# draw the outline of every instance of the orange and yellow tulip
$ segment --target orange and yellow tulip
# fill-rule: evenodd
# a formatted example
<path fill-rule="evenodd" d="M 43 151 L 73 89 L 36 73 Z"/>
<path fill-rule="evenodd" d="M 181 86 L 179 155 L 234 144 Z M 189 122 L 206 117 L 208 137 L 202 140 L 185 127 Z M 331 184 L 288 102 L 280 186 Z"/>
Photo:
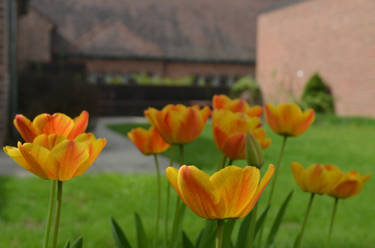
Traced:
<path fill-rule="evenodd" d="M 161 136 L 167 143 L 172 144 L 184 144 L 189 143 L 193 141 L 200 135 L 207 120 L 210 114 L 210 111 L 208 107 L 201 109 L 197 106 L 188 107 L 180 104 L 176 105 L 169 104 L 160 111 L 154 108 L 150 107 L 145 111 L 145 115 L 150 122 L 157 130 Z"/>
<path fill-rule="evenodd" d="M 231 100 L 228 96 L 224 95 L 214 95 L 212 102 L 213 104 L 213 109 L 216 110 L 224 109 L 235 113 L 240 112 L 245 113 L 250 116 L 253 117 L 259 117 L 262 113 L 262 107 L 257 105 L 252 107 L 250 107 L 248 103 L 244 100 L 238 99 Z"/>
<path fill-rule="evenodd" d="M 23 168 L 42 178 L 61 181 L 66 181 L 83 173 L 90 167 L 102 150 L 106 143 L 106 139 L 96 139 L 94 135 L 90 133 L 82 133 L 73 140 L 57 134 L 42 134 L 36 137 L 32 143 L 24 143 L 18 142 L 17 147 L 5 146 L 4 149 L 5 153 Z"/>
<path fill-rule="evenodd" d="M 274 171 L 274 166 L 270 165 L 267 171 L 260 182 L 260 172 L 256 167 L 248 166 L 242 168 L 235 166 L 229 166 L 221 170 L 210 176 L 196 167 L 183 165 L 179 170 L 173 167 L 167 167 L 166 172 L 169 181 L 180 197 L 191 210 L 200 217 L 210 219 L 218 219 L 241 218 L 245 216 L 250 212 L 257 202 L 265 187 L 268 183 L 272 176 Z"/>
<path fill-rule="evenodd" d="M 147 130 L 143 128 L 137 128 L 133 129 L 129 132 L 128 133 L 128 137 L 144 155 L 157 154 L 161 153 L 167 150 L 170 146 L 169 144 L 164 141 L 164 140 L 157 131 L 155 127 L 151 127 L 151 128 Z"/>
<path fill-rule="evenodd" d="M 326 194 L 332 190 L 333 188 L 337 186 L 341 179 L 343 175 L 341 171 L 337 166 L 328 164 L 323 165 L 319 164 L 313 164 L 309 166 L 306 170 L 301 164 L 297 162 L 293 162 L 291 165 L 291 169 L 294 177 L 298 185 L 303 191 L 313 193 L 322 194 Z"/>
<path fill-rule="evenodd" d="M 49 114 L 45 113 L 41 114 L 37 116 L 31 121 L 22 114 L 17 114 L 13 122 L 15 127 L 22 137 L 26 142 L 32 142 L 38 135 L 43 134 L 58 134 L 71 139 L 75 138 L 86 130 L 88 122 L 89 116 L 88 111 L 82 111 L 80 115 L 73 120 L 68 116 L 62 113 Z"/>
<path fill-rule="evenodd" d="M 370 174 L 365 174 L 367 175 L 362 176 L 356 171 L 350 171 L 346 174 L 343 174 L 343 175 L 339 183 L 330 191 L 327 193 L 330 195 L 337 198 L 347 198 L 358 194 L 362 191 L 364 183 L 370 178 Z"/>
<path fill-rule="evenodd" d="M 265 107 L 265 114 L 266 120 L 268 124 L 274 132 L 280 135 L 285 136 L 298 136 L 305 132 L 308 128 L 313 122 L 315 118 L 315 113 L 313 109 L 309 109 L 304 112 L 302 112 L 301 108 L 297 104 L 293 103 L 282 103 L 275 107 L 273 104 L 267 103 Z"/>
<path fill-rule="evenodd" d="M 214 110 L 212 118 L 213 134 L 215 143 L 218 149 L 224 154 L 233 160 L 246 158 L 246 136 L 247 132 L 252 133 L 259 143 L 262 149 L 266 149 L 271 143 L 271 139 L 266 137 L 265 130 L 259 127 L 260 119 L 256 117 L 250 117 L 243 113 L 234 113 L 228 110 Z"/>

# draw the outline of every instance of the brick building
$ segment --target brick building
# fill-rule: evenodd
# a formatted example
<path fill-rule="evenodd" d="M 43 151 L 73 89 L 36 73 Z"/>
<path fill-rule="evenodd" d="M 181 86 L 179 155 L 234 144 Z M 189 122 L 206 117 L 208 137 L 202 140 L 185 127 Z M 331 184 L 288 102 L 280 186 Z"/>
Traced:
<path fill-rule="evenodd" d="M 20 22 L 19 56 L 18 60 L 23 66 L 31 61 L 46 62 L 63 59 L 66 61 L 84 63 L 90 80 L 94 81 L 110 75 L 119 76 L 126 78 L 133 73 L 145 72 L 151 75 L 176 78 L 191 75 L 223 81 L 232 82 L 236 78 L 244 75 L 255 74 L 255 48 L 256 18 L 259 13 L 299 1 L 297 0 L 240 0 L 233 2 L 225 0 L 194 0 L 182 2 L 173 0 L 165 0 L 156 2 L 147 0 L 134 1 L 130 0 L 91 1 L 87 0 L 67 1 L 30 0 L 30 11 Z"/>
<path fill-rule="evenodd" d="M 266 101 L 274 101 L 288 100 L 292 97 L 300 97 L 305 83 L 313 73 L 318 72 L 330 86 L 336 101 L 336 112 L 341 115 L 358 115 L 375 117 L 375 69 L 375 0 L 311 0 L 281 9 L 262 14 L 258 19 L 257 46 L 257 80 L 261 85 Z"/>

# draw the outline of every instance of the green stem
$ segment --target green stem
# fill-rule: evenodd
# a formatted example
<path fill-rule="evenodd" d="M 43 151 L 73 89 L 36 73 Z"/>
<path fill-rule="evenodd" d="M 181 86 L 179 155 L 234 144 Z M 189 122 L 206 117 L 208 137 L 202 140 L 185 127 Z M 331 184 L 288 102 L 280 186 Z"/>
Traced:
<path fill-rule="evenodd" d="M 219 168 L 219 170 L 225 168 L 226 166 L 227 156 L 223 155 L 222 162 Z"/>
<path fill-rule="evenodd" d="M 254 238 L 255 234 L 255 230 L 257 215 L 258 204 L 256 204 L 253 209 L 252 212 L 250 223 L 250 229 L 249 238 L 249 242 L 247 247 L 249 248 L 253 247 Z"/>
<path fill-rule="evenodd" d="M 338 202 L 339 199 L 336 197 L 335 196 L 334 203 L 334 204 L 331 218 L 329 230 L 327 242 L 327 248 L 330 247 L 330 242 L 332 234 L 333 227 L 336 214 L 337 210 Z"/>
<path fill-rule="evenodd" d="M 160 215 L 161 207 L 161 177 L 160 168 L 157 156 L 158 155 L 154 154 L 155 166 L 156 166 L 157 180 L 158 196 L 157 209 L 157 213 L 155 225 L 155 244 L 157 248 L 157 243 L 159 232 Z"/>
<path fill-rule="evenodd" d="M 216 248 L 222 248 L 223 234 L 223 228 L 224 220 L 220 219 L 218 219 L 217 222 L 217 226 L 216 243 Z"/>
<path fill-rule="evenodd" d="M 169 214 L 170 196 L 170 190 L 171 186 L 167 179 L 167 188 L 166 205 L 165 222 L 165 238 L 166 246 L 168 246 L 169 236 L 168 228 L 169 218 Z M 170 156 L 170 160 L 169 167 L 172 167 L 173 165 L 173 158 L 174 146 L 171 146 Z"/>
<path fill-rule="evenodd" d="M 280 152 L 279 157 L 276 164 L 275 169 L 274 175 L 272 179 L 272 184 L 270 193 L 267 206 L 271 205 L 272 198 L 273 196 L 274 190 L 276 183 L 281 162 L 283 154 L 285 149 L 287 138 L 287 136 L 284 136 L 283 139 L 281 148 Z"/>
<path fill-rule="evenodd" d="M 177 196 L 175 214 L 172 229 L 171 238 L 172 236 L 172 247 L 176 247 L 178 242 L 179 234 L 180 230 L 181 231 L 184 214 L 185 210 L 185 206 L 181 201 L 179 197 L 180 196 Z M 180 168 L 184 163 L 184 146 L 183 144 L 179 144 L 180 156 Z"/>
<path fill-rule="evenodd" d="M 313 193 L 311 193 L 310 198 L 307 209 L 305 215 L 301 230 L 298 236 L 294 245 L 294 248 L 300 248 L 301 246 L 304 233 L 305 228 L 306 226 L 307 220 L 309 216 L 311 208 L 315 194 Z"/>
<path fill-rule="evenodd" d="M 52 245 L 53 248 L 56 248 L 57 245 L 59 228 L 60 218 L 61 211 L 62 199 L 63 182 L 61 181 L 57 181 L 57 203 L 55 219 L 54 225 L 54 229 Z"/>
<path fill-rule="evenodd" d="M 49 240 L 49 236 L 52 222 L 53 214 L 55 206 L 55 202 L 56 186 L 56 182 L 55 180 L 51 180 L 50 189 L 49 209 L 48 211 L 47 222 L 45 230 L 44 238 L 43 243 L 43 248 L 47 248 L 48 246 Z"/>

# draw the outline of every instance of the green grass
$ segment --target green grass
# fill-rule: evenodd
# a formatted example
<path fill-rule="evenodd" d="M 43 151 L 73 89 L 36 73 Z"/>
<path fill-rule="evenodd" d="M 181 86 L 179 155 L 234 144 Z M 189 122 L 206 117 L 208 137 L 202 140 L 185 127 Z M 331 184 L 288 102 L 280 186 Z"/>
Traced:
<path fill-rule="evenodd" d="M 85 247 L 114 247 L 109 225 L 109 217 L 114 216 L 125 230 L 131 242 L 135 245 L 134 210 L 142 215 L 147 231 L 151 236 L 156 199 L 155 177 L 151 174 L 86 174 L 66 183 L 64 188 L 61 230 L 61 245 L 68 239 L 74 239 L 81 234 L 85 240 Z M 288 139 L 286 150 L 276 188 L 273 207 L 270 212 L 265 230 L 267 234 L 278 207 L 292 188 L 295 192 L 276 240 L 276 247 L 291 247 L 303 217 L 309 196 L 297 187 L 290 170 L 289 164 L 293 161 L 299 161 L 305 166 L 315 163 L 334 163 L 344 170 L 354 169 L 362 173 L 373 172 L 375 164 L 375 122 L 370 119 L 319 117 L 317 122 L 303 136 Z M 0 247 L 40 247 L 47 207 L 49 182 L 33 177 L 24 178 L 10 177 L 0 177 Z M 371 178 L 360 195 L 340 201 L 332 239 L 332 247 L 374 247 L 375 213 L 373 206 L 375 195 L 372 191 L 375 187 L 375 180 Z M 303 248 L 323 247 L 327 234 L 333 200 L 326 196 L 316 196 L 304 238 Z M 222 156 L 217 150 L 212 140 L 211 125 L 208 124 L 199 138 L 191 144 L 186 145 L 186 163 L 196 165 L 208 171 L 213 171 L 217 166 Z M 282 138 L 272 133 L 266 126 L 266 131 L 273 141 L 272 145 L 265 151 L 266 163 L 274 163 L 279 153 Z M 184 228 L 189 236 L 195 239 L 203 223 L 200 218 L 187 211 Z M 110 128 L 124 134 L 132 128 L 140 125 L 128 124 L 124 125 L 111 125 Z M 267 188 L 260 200 L 260 208 L 264 208 L 266 198 L 268 193 Z"/>

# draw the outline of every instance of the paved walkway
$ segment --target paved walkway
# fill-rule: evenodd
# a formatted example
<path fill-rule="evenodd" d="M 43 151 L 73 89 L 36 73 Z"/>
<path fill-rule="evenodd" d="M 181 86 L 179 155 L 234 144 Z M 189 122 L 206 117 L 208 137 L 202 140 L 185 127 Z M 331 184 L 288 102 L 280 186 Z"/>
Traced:
<path fill-rule="evenodd" d="M 107 128 L 107 124 L 114 123 L 142 123 L 146 122 L 145 118 L 139 117 L 106 117 L 97 119 L 97 125 L 94 132 L 97 137 L 105 137 L 107 140 L 107 145 L 94 163 L 89 169 L 88 172 L 120 172 L 124 173 L 129 172 L 154 172 L 155 168 L 153 156 L 145 156 L 141 154 L 137 148 L 133 145 L 129 139 Z M 10 159 L 4 152 L 0 152 L 0 174 L 5 175 L 14 175 L 21 176 L 30 175 L 32 174 L 22 168 Z M 162 171 L 167 167 L 168 163 L 166 158 L 159 156 L 159 161 Z"/>

